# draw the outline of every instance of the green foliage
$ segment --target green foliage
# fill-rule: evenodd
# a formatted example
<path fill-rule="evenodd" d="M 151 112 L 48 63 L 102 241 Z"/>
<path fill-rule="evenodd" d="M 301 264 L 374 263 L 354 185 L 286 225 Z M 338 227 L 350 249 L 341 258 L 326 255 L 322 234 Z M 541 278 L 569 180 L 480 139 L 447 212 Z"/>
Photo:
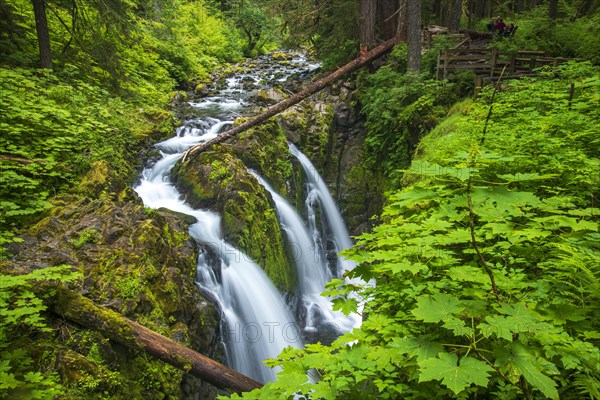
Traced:
<path fill-rule="evenodd" d="M 96 229 L 90 228 L 82 231 L 78 238 L 70 240 L 74 248 L 78 249 L 82 247 L 88 243 L 96 243 L 99 238 L 99 233 Z"/>
<path fill-rule="evenodd" d="M 0 274 L 0 399 L 14 399 L 18 398 L 39 399 L 52 399 L 61 392 L 56 375 L 35 371 L 31 357 L 22 349 L 15 349 L 10 346 L 11 342 L 15 335 L 39 332 L 49 331 L 41 314 L 46 308 L 41 299 L 31 290 L 33 284 L 41 282 L 69 282 L 79 278 L 79 274 L 71 272 L 70 266 L 59 266 L 34 271 L 28 274 L 15 276 Z"/>
<path fill-rule="evenodd" d="M 560 14 L 558 20 L 552 21 L 548 16 L 548 9 L 547 5 L 539 7 L 529 12 L 519 14 L 515 19 L 510 21 L 518 26 L 517 33 L 511 39 L 501 38 L 494 41 L 494 47 L 509 51 L 521 49 L 546 51 L 550 56 L 578 58 L 590 60 L 596 64 L 600 63 L 600 44 L 597 38 L 600 34 L 600 13 L 596 12 L 592 15 L 578 16 L 576 8 L 571 6 L 566 2 L 561 2 Z"/>
<path fill-rule="evenodd" d="M 365 125 L 367 129 L 366 147 L 367 151 L 367 161 L 371 164 L 371 168 L 381 168 L 385 174 L 394 180 L 398 178 L 397 171 L 409 165 L 413 151 L 421 137 L 435 126 L 446 114 L 450 105 L 457 99 L 451 84 L 421 78 L 415 75 L 399 72 L 395 68 L 403 63 L 396 61 L 404 59 L 400 57 L 393 57 L 389 65 L 381 68 L 367 79 L 368 86 L 361 96 L 360 100 L 367 118 Z M 402 47 L 394 52 L 402 51 Z"/>
<path fill-rule="evenodd" d="M 0 108 L 4 111 L 0 116 L 0 222 L 0 246 L 15 240 L 11 229 L 22 225 L 50 206 L 48 201 L 49 196 L 73 186 L 91 167 L 97 160 L 105 160 L 115 172 L 126 176 L 133 168 L 127 160 L 134 145 L 144 137 L 144 132 L 136 123 L 144 121 L 132 106 L 100 89 L 83 82 L 67 84 L 48 74 L 19 69 L 0 68 Z"/>
<path fill-rule="evenodd" d="M 284 367 L 276 382 L 268 383 L 263 389 L 232 398 L 352 398 L 409 399 L 438 398 L 559 399 L 597 398 L 600 381 L 600 296 L 600 240 L 597 202 L 600 179 L 598 151 L 600 72 L 587 65 L 575 64 L 562 66 L 559 76 L 512 83 L 497 95 L 485 138 L 481 137 L 489 110 L 489 92 L 475 104 L 463 104 L 452 117 L 452 123 L 441 126 L 423 140 L 418 156 L 402 179 L 406 187 L 389 194 L 381 225 L 362 237 L 347 255 L 360 264 L 349 275 L 372 283 L 358 289 L 355 284 L 340 288 L 341 279 L 329 285 L 329 294 L 360 296 L 364 301 L 362 327 L 342 336 L 329 347 L 317 344 L 301 349 L 287 349 L 268 365 Z M 345 311 L 357 310 L 341 300 L 336 306 Z M 575 94 L 569 99 L 568 88 L 571 81 L 575 82 Z"/>
<path fill-rule="evenodd" d="M 169 0 L 147 4 L 118 0 L 109 2 L 46 2 L 46 11 L 51 37 L 51 44 L 56 72 L 64 78 L 74 78 L 107 88 L 143 104 L 164 104 L 174 86 L 184 87 L 190 79 L 205 80 L 214 67 L 226 61 L 232 61 L 240 57 L 241 51 L 236 29 L 229 25 L 218 11 L 203 1 L 188 2 L 177 0 Z M 35 28 L 31 2 L 26 0 L 6 0 L 8 35 L 0 37 L 0 53 L 4 64 L 25 67 L 37 67 L 37 48 Z"/>
<path fill-rule="evenodd" d="M 324 69 L 329 70 L 334 69 L 344 64 L 350 59 L 356 56 L 358 51 L 357 37 L 359 16 L 358 11 L 358 1 L 332 0 L 316 4 L 313 0 L 267 0 L 268 7 L 271 11 L 272 15 L 277 16 L 277 20 L 284 37 L 284 44 L 297 47 L 307 46 L 315 50 L 323 65 Z"/>
<path fill-rule="evenodd" d="M 275 40 L 275 27 L 272 18 L 268 15 L 266 10 L 259 2 L 243 0 L 232 2 L 232 8 L 228 15 L 233 22 L 239 29 L 241 35 L 245 38 L 244 49 L 244 55 L 248 57 L 262 53 L 264 51 L 264 47 L 273 44 Z"/>

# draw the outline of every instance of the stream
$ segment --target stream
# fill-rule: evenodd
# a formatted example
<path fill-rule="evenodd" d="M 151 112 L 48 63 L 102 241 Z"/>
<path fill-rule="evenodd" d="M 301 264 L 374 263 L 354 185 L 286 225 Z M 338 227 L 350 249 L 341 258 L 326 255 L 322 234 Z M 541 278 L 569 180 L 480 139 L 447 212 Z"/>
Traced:
<path fill-rule="evenodd" d="M 290 76 L 318 68 L 301 55 L 296 55 L 285 63 L 272 63 L 267 71 L 260 67 L 228 78 L 223 85 L 200 100 L 187 103 L 194 112 L 175 132 L 175 136 L 154 145 L 160 152 L 161 158 L 143 170 L 135 190 L 148 208 L 165 208 L 195 217 L 197 221 L 189 227 L 189 235 L 201 245 L 197 262 L 196 283 L 203 295 L 217 306 L 221 313 L 221 334 L 227 365 L 235 370 L 263 383 L 274 380 L 277 370 L 268 368 L 263 364 L 263 359 L 275 357 L 287 346 L 302 347 L 303 343 L 319 340 L 323 332 L 335 336 L 360 325 L 362 319 L 357 315 L 346 316 L 333 310 L 329 299 L 320 295 L 327 281 L 342 274 L 355 265 L 336 254 L 352 244 L 338 209 L 323 180 L 308 158 L 294 144 L 289 145 L 290 153 L 303 170 L 305 199 L 303 210 L 297 210 L 262 177 L 254 171 L 250 171 L 258 181 L 272 195 L 281 229 L 294 252 L 294 262 L 298 277 L 298 292 L 286 297 L 278 291 L 260 267 L 245 254 L 223 239 L 220 216 L 211 211 L 191 208 L 171 182 L 170 172 L 185 151 L 195 144 L 210 140 L 228 128 L 235 118 L 256 111 L 251 99 L 257 88 L 267 88 L 270 82 L 283 82 Z"/>

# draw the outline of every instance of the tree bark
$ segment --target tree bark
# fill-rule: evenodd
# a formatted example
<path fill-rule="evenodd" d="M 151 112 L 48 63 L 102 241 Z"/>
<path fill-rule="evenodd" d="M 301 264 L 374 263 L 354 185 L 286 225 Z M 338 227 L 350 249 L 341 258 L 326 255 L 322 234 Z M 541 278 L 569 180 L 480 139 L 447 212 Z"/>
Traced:
<path fill-rule="evenodd" d="M 553 20 L 554 20 L 557 18 L 558 12 L 558 0 L 550 0 L 549 5 L 549 18 Z"/>
<path fill-rule="evenodd" d="M 0 154 L 0 160 L 3 160 L 17 162 L 25 164 L 30 164 L 34 161 L 27 159 L 26 159 L 19 157 L 15 157 L 3 154 Z"/>
<path fill-rule="evenodd" d="M 143 351 L 173 366 L 214 385 L 219 388 L 233 392 L 241 393 L 262 387 L 262 385 L 248 377 L 226 367 L 172 340 L 146 328 L 138 323 L 134 322 L 107 308 L 96 305 L 89 299 L 73 291 L 60 287 L 56 291 L 56 295 L 47 300 L 50 310 L 66 319 L 85 327 L 96 330 L 112 340 L 132 349 Z"/>
<path fill-rule="evenodd" d="M 420 0 L 408 0 L 408 56 L 408 70 L 418 73 L 420 73 L 421 65 L 421 4 Z"/>
<path fill-rule="evenodd" d="M 380 34 L 380 38 L 384 40 L 388 40 L 392 38 L 396 35 L 397 21 L 398 15 L 397 13 L 396 0 L 379 0 L 377 5 L 378 23 Z"/>
<path fill-rule="evenodd" d="M 448 25 L 449 32 L 457 32 L 460 28 L 460 22 L 462 14 L 462 0 L 448 0 L 448 22 L 447 27 Z"/>
<path fill-rule="evenodd" d="M 50 41 L 49 31 L 46 16 L 44 0 L 32 0 L 34 14 L 40 55 L 40 64 L 41 68 L 53 69 Z"/>
<path fill-rule="evenodd" d="M 407 0 L 400 0 L 399 7 L 398 24 L 396 33 L 397 37 L 400 42 L 407 42 L 408 11 Z"/>
<path fill-rule="evenodd" d="M 190 156 L 197 152 L 201 152 L 214 145 L 233 137 L 242 132 L 257 125 L 271 117 L 298 103 L 332 83 L 346 75 L 357 70 L 390 51 L 397 42 L 396 38 L 387 41 L 328 75 L 314 82 L 299 92 L 288 98 L 278 103 L 271 106 L 261 113 L 237 126 L 230 129 L 210 141 L 193 146 L 185 153 L 182 159 L 182 164 Z"/>
<path fill-rule="evenodd" d="M 360 8 L 359 27 L 360 43 L 370 48 L 375 44 L 375 26 L 376 20 L 377 0 L 360 0 Z"/>

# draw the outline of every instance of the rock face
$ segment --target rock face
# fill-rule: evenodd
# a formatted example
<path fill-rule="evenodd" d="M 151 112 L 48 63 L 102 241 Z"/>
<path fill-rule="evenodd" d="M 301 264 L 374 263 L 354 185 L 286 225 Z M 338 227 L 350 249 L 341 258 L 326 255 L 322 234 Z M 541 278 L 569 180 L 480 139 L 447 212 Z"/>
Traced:
<path fill-rule="evenodd" d="M 288 140 L 294 143 L 308 156 L 325 180 L 344 218 L 350 233 L 356 235 L 371 228 L 371 217 L 380 214 L 383 203 L 384 182 L 383 177 L 367 168 L 364 158 L 365 129 L 358 108 L 354 105 L 356 88 L 342 81 L 287 110 L 278 117 L 279 124 L 281 125 Z"/>
<path fill-rule="evenodd" d="M 283 238 L 270 195 L 246 169 L 251 167 L 268 180 L 278 191 L 285 191 L 286 183 L 291 174 L 288 147 L 281 129 L 273 122 L 269 122 L 243 133 L 230 142 L 216 146 L 191 158 L 184 166 L 178 165 L 173 169 L 174 181 L 181 193 L 185 193 L 186 201 L 193 207 L 213 210 L 222 216 L 222 226 L 224 238 L 258 263 L 281 291 L 290 294 L 296 289 L 296 274 L 285 247 Z"/>
<path fill-rule="evenodd" d="M 279 102 L 285 99 L 286 95 L 280 90 L 275 88 L 271 88 L 267 89 L 262 89 L 258 91 L 256 98 L 259 103 L 265 105 L 271 105 Z"/>
<path fill-rule="evenodd" d="M 13 258 L 1 263 L 2 273 L 25 273 L 35 269 L 64 264 L 70 265 L 81 273 L 81 280 L 71 287 L 99 304 L 106 306 L 147 327 L 208 356 L 219 359 L 221 350 L 218 345 L 218 314 L 212 305 L 201 296 L 194 283 L 197 253 L 196 246 L 187 233 L 187 223 L 170 213 L 145 209 L 133 191 L 126 187 L 119 194 L 108 195 L 97 170 L 94 176 L 88 177 L 83 189 L 90 197 L 66 196 L 56 199 L 51 212 L 24 235 L 24 243 L 12 248 Z M 24 336 L 19 342 L 26 351 L 39 354 L 40 348 L 53 349 L 39 360 L 47 365 L 44 369 L 57 371 L 65 391 L 63 399 L 87 398 L 136 399 L 197 398 L 197 393 L 203 393 L 204 398 L 214 398 L 216 393 L 214 388 L 151 357 L 134 352 L 108 340 L 98 333 L 72 324 L 50 315 L 48 323 L 56 330 L 34 338 Z M 106 166 L 98 166 L 103 173 Z"/>

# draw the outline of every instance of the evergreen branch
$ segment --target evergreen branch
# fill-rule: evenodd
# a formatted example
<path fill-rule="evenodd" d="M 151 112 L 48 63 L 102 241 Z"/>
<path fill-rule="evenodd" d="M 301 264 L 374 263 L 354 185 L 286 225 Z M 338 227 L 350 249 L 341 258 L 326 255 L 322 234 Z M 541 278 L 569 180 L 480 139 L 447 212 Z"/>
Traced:
<path fill-rule="evenodd" d="M 72 41 L 73 39 L 78 44 L 81 49 L 87 53 L 89 53 L 83 44 L 76 35 L 75 30 L 75 21 L 76 17 L 74 13 L 72 16 L 72 23 L 73 29 L 71 29 L 56 10 L 47 3 L 47 8 L 55 15 L 57 19 L 65 29 L 69 33 L 70 37 L 67 43 L 64 47 L 62 51 L 63 55 Z M 75 10 L 75 4 L 74 7 Z"/>

